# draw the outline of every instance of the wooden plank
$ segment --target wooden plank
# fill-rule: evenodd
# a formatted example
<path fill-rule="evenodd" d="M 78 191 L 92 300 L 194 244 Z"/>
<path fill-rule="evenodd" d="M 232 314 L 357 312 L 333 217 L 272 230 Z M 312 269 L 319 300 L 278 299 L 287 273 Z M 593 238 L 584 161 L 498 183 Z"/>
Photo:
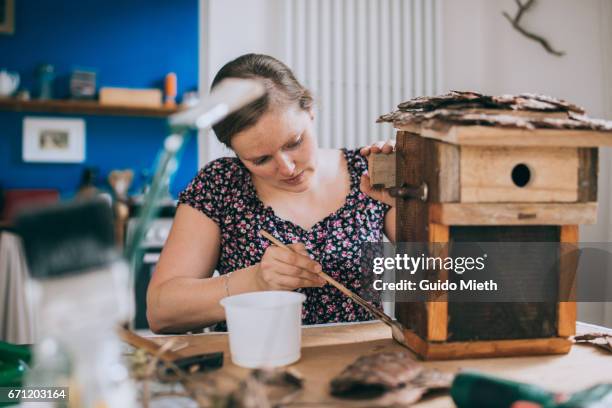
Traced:
<path fill-rule="evenodd" d="M 565 338 L 558 337 L 535 339 L 519 339 L 484 341 L 450 342 L 427 342 L 410 330 L 405 330 L 404 334 L 407 346 L 421 358 L 428 361 L 479 358 L 546 355 L 555 354 L 566 354 L 571 350 L 572 342 Z"/>
<path fill-rule="evenodd" d="M 427 314 L 427 328 L 428 332 L 427 337 L 427 341 L 443 341 L 447 340 L 448 334 L 448 303 L 447 292 L 437 293 L 437 297 L 435 301 L 426 302 Z M 446 258 L 448 255 L 449 227 L 444 225 L 429 223 L 429 240 L 431 247 L 429 255 L 437 257 Z M 437 272 L 436 279 L 442 281 L 448 281 L 448 272 L 445 268 Z"/>
<path fill-rule="evenodd" d="M 571 350 L 572 344 L 570 340 L 563 338 L 543 338 L 541 339 L 524 339 L 506 340 L 463 342 L 433 343 L 429 343 L 421 357 L 426 360 L 447 360 L 477 358 L 496 357 L 527 356 L 531 356 L 557 354 L 567 354 Z"/>
<path fill-rule="evenodd" d="M 457 146 L 423 139 L 421 142 L 419 162 L 424 167 L 419 170 L 421 174 L 419 182 L 425 181 L 428 186 L 429 202 L 459 202 L 459 172 L 460 154 Z M 372 186 L 383 186 L 387 188 L 398 186 L 403 183 L 410 184 L 407 180 L 397 181 L 397 169 L 405 165 L 409 166 L 415 161 L 415 157 L 411 155 L 398 155 L 394 153 L 389 155 L 381 154 L 371 155 L 369 159 L 369 173 Z"/>
<path fill-rule="evenodd" d="M 445 225 L 433 223 L 429 223 L 429 243 L 449 243 L 449 226 Z"/>
<path fill-rule="evenodd" d="M 424 140 L 422 164 L 424 165 L 422 177 L 428 186 L 429 197 L 431 202 L 454 202 L 459 201 L 459 149 L 453 145 L 428 140 Z M 386 188 L 394 187 L 399 185 L 396 177 L 397 167 L 403 165 L 398 160 L 396 153 L 388 154 L 377 153 L 370 156 L 368 160 L 368 172 L 370 176 L 370 185 L 375 186 L 382 186 Z M 414 160 L 414 158 L 407 158 L 407 160 Z"/>
<path fill-rule="evenodd" d="M 429 343 L 412 330 L 408 329 L 404 330 L 405 345 L 420 357 L 422 358 L 426 356 L 428 352 Z"/>
<path fill-rule="evenodd" d="M 397 185 L 396 180 L 396 153 L 386 154 L 379 153 L 375 154 L 371 154 L 368 158 L 368 171 L 370 179 L 370 184 L 373 186 L 381 186 L 387 188 L 395 187 Z"/>
<path fill-rule="evenodd" d="M 64 100 L 45 100 L 41 101 L 37 100 L 23 101 L 12 99 L 0 99 L 0 110 L 6 111 L 25 112 L 60 113 L 69 114 L 106 115 L 119 116 L 164 117 L 168 116 L 181 110 L 177 108 L 158 107 L 156 108 L 146 107 L 132 107 L 108 105 L 101 105 L 96 101 Z"/>
<path fill-rule="evenodd" d="M 576 287 L 576 274 L 578 262 L 577 256 L 570 254 L 575 248 L 571 245 L 562 245 L 560 253 L 560 269 L 559 292 L 563 299 L 575 299 Z M 558 303 L 558 336 L 565 337 L 575 335 L 576 330 L 577 308 L 575 301 L 562 301 Z M 560 242 L 563 244 L 577 244 L 579 237 L 579 229 L 578 225 L 565 225 L 560 228 Z"/>
<path fill-rule="evenodd" d="M 521 204 L 517 203 L 489 203 L 485 204 L 469 203 L 442 203 L 429 205 L 429 221 L 446 225 L 536 225 L 595 224 L 597 220 L 597 202 L 571 203 L 566 204 L 546 203 Z"/>
<path fill-rule="evenodd" d="M 422 184 L 425 165 L 424 144 L 424 139 L 416 135 L 405 132 L 398 132 L 396 148 L 397 172 L 397 179 L 399 184 L 418 185 Z M 427 221 L 427 208 L 425 203 L 419 200 L 411 199 L 397 199 L 396 242 L 428 242 Z M 427 337 L 427 310 L 424 302 L 396 302 L 395 313 L 397 320 L 406 327 L 412 329 L 419 335 Z"/>
<path fill-rule="evenodd" d="M 579 160 L 578 175 L 578 202 L 597 202 L 597 197 L 598 163 L 598 148 L 580 148 L 578 151 Z"/>
<path fill-rule="evenodd" d="M 523 202 L 578 202 L 578 170 L 579 166 L 578 149 L 572 148 L 552 148 L 544 149 L 537 147 L 485 147 L 463 146 L 461 150 L 460 189 L 461 202 Z"/>
<path fill-rule="evenodd" d="M 572 147 L 587 147 L 612 146 L 612 132 L 604 132 L 587 130 L 551 129 L 540 129 L 534 130 L 480 126 L 450 126 L 433 129 L 415 125 L 400 125 L 395 128 L 401 131 L 408 131 L 420 134 L 421 136 L 438 140 L 448 143 L 460 145 L 483 146 L 504 146 L 515 147 L 519 146 Z"/>
<path fill-rule="evenodd" d="M 422 144 L 419 161 L 422 165 L 421 174 L 421 181 L 424 181 L 428 187 L 428 202 L 458 202 L 460 193 L 459 188 L 460 158 L 459 148 L 454 145 L 439 142 L 427 139 L 422 139 Z M 399 168 L 404 165 L 405 160 L 414 161 L 414 157 L 397 156 L 398 159 L 396 167 Z M 401 185 L 403 183 L 409 184 L 404 180 L 395 184 Z M 419 184 L 411 186 L 418 186 Z"/>
<path fill-rule="evenodd" d="M 424 139 L 416 135 L 405 132 L 399 132 L 397 138 L 396 153 L 398 181 L 400 185 L 404 183 L 413 186 L 418 186 L 423 182 L 424 170 L 426 165 L 424 151 Z M 400 199 L 397 204 L 398 211 L 397 222 L 397 242 L 428 242 L 426 204 L 419 200 L 413 199 Z"/>
<path fill-rule="evenodd" d="M 424 179 L 428 186 L 429 202 L 456 202 L 460 201 L 460 152 L 457 146 L 445 143 L 424 139 L 426 159 Z"/>

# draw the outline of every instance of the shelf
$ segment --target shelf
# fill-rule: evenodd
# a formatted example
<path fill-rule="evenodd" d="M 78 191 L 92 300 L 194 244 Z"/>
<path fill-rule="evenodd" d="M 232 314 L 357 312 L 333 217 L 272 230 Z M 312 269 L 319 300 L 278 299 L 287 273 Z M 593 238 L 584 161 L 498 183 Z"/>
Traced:
<path fill-rule="evenodd" d="M 35 100 L 23 101 L 10 98 L 11 99 L 0 99 L 0 110 L 19 112 L 35 112 L 54 113 L 69 114 L 92 115 L 130 116 L 143 117 L 153 117 L 164 118 L 178 111 L 180 109 L 161 107 L 157 108 L 143 107 L 116 106 L 112 105 L 100 105 L 97 101 L 65 100 Z"/>

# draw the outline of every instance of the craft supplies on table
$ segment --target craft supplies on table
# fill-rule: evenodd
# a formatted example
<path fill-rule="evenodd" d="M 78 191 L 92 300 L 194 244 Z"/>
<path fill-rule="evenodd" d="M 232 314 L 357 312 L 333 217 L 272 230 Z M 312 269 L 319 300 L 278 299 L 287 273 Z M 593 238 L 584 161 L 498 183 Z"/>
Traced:
<path fill-rule="evenodd" d="M 330 382 L 360 356 L 382 353 L 398 353 L 407 352 L 405 348 L 392 339 L 388 328 L 382 322 L 363 322 L 302 327 L 302 359 L 289 367 L 303 377 L 303 389 L 292 402 L 309 403 L 313 406 L 338 407 L 348 406 L 346 400 L 331 396 Z M 587 389 L 596 384 L 612 382 L 612 375 L 608 370 L 610 355 L 590 346 L 576 345 L 568 354 L 555 356 L 532 356 L 508 358 L 488 358 L 461 360 L 419 362 L 423 369 L 455 374 L 462 370 L 472 370 L 509 380 L 532 384 L 554 393 L 572 393 Z M 210 352 L 224 352 L 224 363 L 221 369 L 211 373 L 208 380 L 227 375 L 238 378 L 246 378 L 251 371 L 233 364 L 229 356 L 229 343 L 227 333 L 208 333 L 197 335 L 161 336 L 149 337 L 155 343 L 164 344 L 174 338 L 189 345 L 176 353 L 184 357 Z M 438 394 L 420 401 L 415 407 L 430 408 L 445 408 L 454 406 L 449 394 Z M 578 323 L 577 333 L 612 331 L 604 328 Z M 367 401 L 356 400 L 351 406 L 370 406 Z"/>

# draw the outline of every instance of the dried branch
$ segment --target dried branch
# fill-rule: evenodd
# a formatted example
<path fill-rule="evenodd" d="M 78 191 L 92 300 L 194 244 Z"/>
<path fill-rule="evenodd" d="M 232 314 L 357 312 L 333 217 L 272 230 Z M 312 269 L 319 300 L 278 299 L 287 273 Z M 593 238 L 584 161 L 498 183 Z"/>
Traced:
<path fill-rule="evenodd" d="M 511 17 L 507 12 L 503 12 L 502 14 L 510 23 L 515 29 L 528 38 L 537 42 L 541 44 L 546 50 L 548 52 L 559 57 L 565 55 L 565 52 L 556 50 L 552 48 L 548 41 L 542 37 L 529 31 L 520 25 L 520 22 L 525 12 L 529 11 L 533 6 L 535 4 L 535 0 L 527 0 L 526 4 L 519 0 L 515 0 L 519 8 L 515 17 Z"/>

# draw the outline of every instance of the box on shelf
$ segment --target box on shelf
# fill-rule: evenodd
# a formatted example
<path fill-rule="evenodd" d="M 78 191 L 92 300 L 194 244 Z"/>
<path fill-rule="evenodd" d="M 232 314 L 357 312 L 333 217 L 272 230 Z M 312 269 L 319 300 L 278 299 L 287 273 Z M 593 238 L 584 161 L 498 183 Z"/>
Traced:
<path fill-rule="evenodd" d="M 125 88 L 101 87 L 99 94 L 99 100 L 100 104 L 105 105 L 139 107 L 146 107 L 157 108 L 162 106 L 162 92 L 158 89 L 133 89 Z"/>

